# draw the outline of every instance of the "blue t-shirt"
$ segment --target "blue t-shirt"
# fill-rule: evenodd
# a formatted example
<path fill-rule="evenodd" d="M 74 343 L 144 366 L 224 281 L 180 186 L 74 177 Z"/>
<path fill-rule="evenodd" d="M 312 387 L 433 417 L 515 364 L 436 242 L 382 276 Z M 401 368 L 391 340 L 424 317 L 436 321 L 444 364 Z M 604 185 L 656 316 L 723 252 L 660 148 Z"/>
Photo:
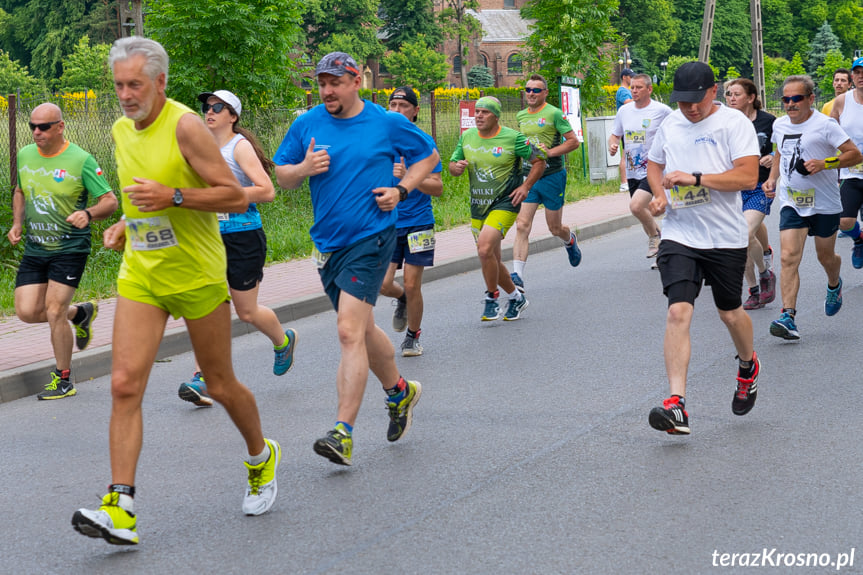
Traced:
<path fill-rule="evenodd" d="M 417 189 L 413 189 L 408 195 L 406 200 L 398 204 L 397 209 L 398 216 L 397 221 L 397 228 L 402 228 L 431 225 L 435 223 L 431 200 L 431 196 L 422 192 Z M 426 133 L 422 132 L 430 145 L 436 150 L 436 145 L 433 139 Z M 431 173 L 440 173 L 442 170 L 442 165 L 440 161 Z M 393 186 L 397 183 L 397 179 L 393 178 Z M 395 162 L 400 161 L 400 157 L 396 157 Z"/>
<path fill-rule="evenodd" d="M 617 110 L 618 109 L 625 104 L 627 99 L 632 99 L 632 95 L 630 90 L 624 86 L 620 86 L 617 91 L 615 98 Z"/>
<path fill-rule="evenodd" d="M 274 156 L 276 165 L 297 164 L 303 161 L 312 138 L 316 139 L 314 151 L 327 150 L 330 158 L 329 171 L 309 178 L 314 216 L 314 223 L 310 231 L 312 241 L 321 253 L 333 252 L 395 225 L 397 216 L 396 210 L 385 212 L 379 209 L 372 190 L 379 187 L 393 186 L 393 157 L 400 156 L 410 165 L 428 157 L 434 150 L 421 131 L 401 114 L 388 111 L 368 100 L 364 100 L 364 109 L 357 116 L 346 119 L 336 118 L 329 114 L 322 104 L 303 114 L 294 121 Z"/>

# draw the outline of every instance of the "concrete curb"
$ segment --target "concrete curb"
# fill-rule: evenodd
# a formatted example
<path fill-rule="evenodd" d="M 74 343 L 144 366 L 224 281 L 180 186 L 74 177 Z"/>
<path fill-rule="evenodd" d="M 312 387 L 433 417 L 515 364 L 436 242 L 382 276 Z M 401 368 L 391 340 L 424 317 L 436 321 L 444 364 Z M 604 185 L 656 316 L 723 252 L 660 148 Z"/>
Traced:
<path fill-rule="evenodd" d="M 54 360 L 50 359 L 13 369 L 0 372 L 0 404 L 39 393 L 43 390 L 50 371 L 54 369 Z M 77 383 L 104 376 L 110 373 L 112 348 L 109 344 L 73 355 L 72 368 Z M 281 323 L 287 323 L 333 309 L 325 293 L 292 299 L 271 305 Z M 479 262 L 476 254 L 472 253 L 429 268 L 424 274 L 424 281 L 428 282 L 479 269 Z M 637 224 L 637 219 L 630 214 L 592 223 L 577 229 L 578 240 L 586 240 Z M 159 360 L 192 350 L 185 327 L 166 330 L 157 355 Z M 536 253 L 561 247 L 560 239 L 549 235 L 531 241 L 531 252 Z M 234 317 L 232 321 L 232 338 L 257 331 L 254 327 Z M 502 256 L 505 261 L 512 258 L 512 247 L 503 249 Z"/>

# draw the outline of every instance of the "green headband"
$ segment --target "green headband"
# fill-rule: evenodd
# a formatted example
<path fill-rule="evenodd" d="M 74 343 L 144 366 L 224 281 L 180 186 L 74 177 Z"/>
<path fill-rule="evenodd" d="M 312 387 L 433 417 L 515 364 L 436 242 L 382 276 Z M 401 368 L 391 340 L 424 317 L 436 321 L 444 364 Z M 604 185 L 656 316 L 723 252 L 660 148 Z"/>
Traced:
<path fill-rule="evenodd" d="M 501 105 L 500 101 L 496 98 L 492 96 L 486 96 L 479 99 L 475 104 L 475 108 L 480 108 L 485 109 L 489 111 L 499 118 L 501 114 Z"/>

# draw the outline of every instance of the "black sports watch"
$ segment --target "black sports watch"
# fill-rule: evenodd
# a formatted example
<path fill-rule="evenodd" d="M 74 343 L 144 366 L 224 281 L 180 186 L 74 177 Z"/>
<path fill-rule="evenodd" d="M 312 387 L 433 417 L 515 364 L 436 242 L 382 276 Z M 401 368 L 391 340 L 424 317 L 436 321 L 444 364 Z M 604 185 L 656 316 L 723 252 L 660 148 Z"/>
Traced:
<path fill-rule="evenodd" d="M 398 184 L 394 187 L 399 190 L 399 201 L 401 202 L 406 200 L 408 196 L 408 190 L 403 186 L 399 184 Z"/>
<path fill-rule="evenodd" d="M 695 184 L 693 184 L 697 187 L 701 186 L 701 180 L 702 174 L 703 173 L 695 171 L 697 172 L 692 172 L 692 174 L 695 178 Z"/>
<path fill-rule="evenodd" d="M 174 207 L 180 207 L 184 200 L 184 197 L 181 190 L 175 187 L 173 197 L 173 203 Z"/>

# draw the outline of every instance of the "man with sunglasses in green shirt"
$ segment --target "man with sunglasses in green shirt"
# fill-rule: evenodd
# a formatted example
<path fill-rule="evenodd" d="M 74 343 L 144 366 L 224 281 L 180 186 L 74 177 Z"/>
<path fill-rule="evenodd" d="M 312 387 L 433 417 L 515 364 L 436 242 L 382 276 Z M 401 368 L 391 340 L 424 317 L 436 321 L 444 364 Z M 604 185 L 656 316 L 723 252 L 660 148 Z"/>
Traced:
<path fill-rule="evenodd" d="M 90 221 L 106 219 L 117 209 L 118 202 L 95 160 L 89 153 L 64 138 L 65 125 L 60 108 L 53 103 L 43 103 L 32 110 L 29 126 L 35 143 L 20 149 L 17 158 L 18 183 L 13 194 L 13 224 L 6 237 L 13 246 L 24 240 L 25 251 L 16 276 L 15 307 L 18 318 L 25 323 L 49 323 L 56 366 L 44 391 L 36 396 L 41 400 L 51 400 L 74 396 L 77 392 L 71 379 L 71 362 L 73 337 L 69 322 L 76 327 L 75 342 L 79 350 L 85 349 L 91 340 L 91 327 L 98 310 L 94 302 L 70 305 L 83 273 L 91 248 Z M 97 200 L 95 204 L 88 208 L 90 198 Z"/>

